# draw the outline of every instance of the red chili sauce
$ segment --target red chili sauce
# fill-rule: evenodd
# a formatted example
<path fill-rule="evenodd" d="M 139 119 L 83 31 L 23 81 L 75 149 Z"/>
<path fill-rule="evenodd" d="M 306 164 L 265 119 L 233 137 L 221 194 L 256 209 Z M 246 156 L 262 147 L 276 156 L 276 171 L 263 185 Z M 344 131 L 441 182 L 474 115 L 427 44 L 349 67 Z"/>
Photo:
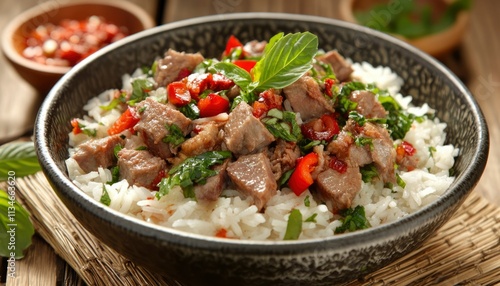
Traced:
<path fill-rule="evenodd" d="M 23 52 L 23 57 L 45 65 L 70 67 L 75 65 L 82 60 L 99 49 L 128 35 L 125 27 L 118 27 L 117 25 L 107 22 L 104 18 L 96 16 L 92 16 L 84 20 L 72 20 L 66 19 L 61 21 L 59 25 L 48 23 L 37 27 L 26 39 L 26 47 Z"/>

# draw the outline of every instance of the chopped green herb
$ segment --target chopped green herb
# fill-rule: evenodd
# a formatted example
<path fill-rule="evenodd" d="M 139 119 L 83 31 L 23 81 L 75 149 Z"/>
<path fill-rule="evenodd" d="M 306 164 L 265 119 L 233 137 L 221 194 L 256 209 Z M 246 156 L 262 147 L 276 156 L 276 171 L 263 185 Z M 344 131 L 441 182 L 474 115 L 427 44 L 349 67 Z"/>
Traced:
<path fill-rule="evenodd" d="M 400 186 L 401 188 L 405 188 L 406 187 L 406 183 L 405 182 L 399 175 L 399 174 L 396 173 L 396 181 L 399 187 Z"/>
<path fill-rule="evenodd" d="M 302 215 L 300 211 L 296 209 L 293 209 L 290 214 L 288 220 L 286 231 L 283 239 L 286 240 L 297 240 L 299 237 L 302 231 Z"/>
<path fill-rule="evenodd" d="M 356 146 L 361 147 L 365 146 L 369 146 L 371 150 L 373 149 L 373 145 L 372 138 L 365 137 L 359 136 L 355 138 L 355 142 Z"/>
<path fill-rule="evenodd" d="M 113 150 L 113 152 L 115 157 L 118 158 L 118 154 L 123 148 L 120 144 L 116 144 Z"/>
<path fill-rule="evenodd" d="M 388 113 L 386 121 L 387 127 L 393 140 L 402 139 L 404 138 L 406 134 L 410 129 L 412 124 L 415 117 L 415 115 L 404 112 L 401 107 L 397 102 L 392 96 L 379 96 L 378 99 Z"/>
<path fill-rule="evenodd" d="M 280 187 L 285 187 L 290 177 L 294 170 L 295 169 L 291 169 L 284 173 L 283 173 L 278 182 Z"/>
<path fill-rule="evenodd" d="M 110 198 L 105 184 L 103 184 L 103 190 L 100 200 L 100 202 L 107 206 L 109 206 L 111 202 L 111 200 Z"/>
<path fill-rule="evenodd" d="M 261 120 L 269 131 L 272 134 L 276 137 L 291 142 L 296 142 L 301 139 L 302 135 L 299 127 L 296 121 L 296 117 L 295 113 L 288 111 L 281 111 L 277 109 L 271 109 L 267 114 L 267 116 Z"/>
<path fill-rule="evenodd" d="M 115 166 L 111 168 L 111 173 L 112 177 L 111 181 L 107 182 L 107 184 L 113 184 L 119 181 L 120 175 L 120 170 L 119 166 Z"/>
<path fill-rule="evenodd" d="M 304 199 L 304 204 L 306 207 L 310 207 L 310 197 L 308 194 Z"/>
<path fill-rule="evenodd" d="M 437 151 L 435 147 L 433 146 L 431 146 L 427 149 L 429 150 L 430 157 L 433 157 L 434 156 L 434 152 L 435 152 Z"/>
<path fill-rule="evenodd" d="M 128 102 L 127 103 L 132 106 L 142 101 L 148 97 L 149 96 L 148 92 L 154 89 L 154 83 L 147 79 L 137 79 L 132 82 L 132 93 L 130 98 Z"/>
<path fill-rule="evenodd" d="M 165 128 L 167 129 L 169 133 L 163 138 L 163 142 L 172 144 L 174 146 L 178 146 L 184 142 L 185 140 L 184 135 L 182 131 L 178 126 L 174 124 L 169 124 L 171 125 L 166 124 Z"/>
<path fill-rule="evenodd" d="M 364 207 L 357 205 L 354 209 L 350 208 L 342 210 L 338 213 L 344 218 L 340 219 L 342 225 L 336 228 L 334 232 L 335 234 L 348 232 L 352 232 L 358 230 L 369 228 L 370 224 L 366 217 Z"/>
<path fill-rule="evenodd" d="M 387 123 L 385 118 L 367 118 L 365 117 L 361 114 L 355 111 L 350 111 L 349 114 L 348 118 L 354 120 L 358 125 L 362 126 L 367 122 L 371 122 L 381 124 Z"/>
<path fill-rule="evenodd" d="M 360 166 L 360 171 L 361 173 L 363 182 L 368 183 L 370 182 L 375 178 L 379 176 L 378 171 L 375 165 L 373 164 L 368 164 L 361 167 Z"/>
<path fill-rule="evenodd" d="M 196 101 L 192 100 L 187 104 L 181 107 L 179 110 L 182 113 L 188 118 L 192 120 L 198 119 L 199 117 L 199 109 L 197 106 Z"/>
<path fill-rule="evenodd" d="M 157 198 L 167 194 L 174 186 L 180 186 L 183 191 L 185 197 L 194 198 L 194 184 L 205 184 L 206 179 L 217 174 L 217 171 L 211 169 L 212 166 L 224 163 L 224 160 L 232 156 L 231 152 L 227 151 L 210 151 L 193 157 L 188 158 L 181 163 L 170 170 L 167 177 L 162 179 L 159 185 L 159 190 L 157 194 Z"/>
<path fill-rule="evenodd" d="M 134 149 L 138 151 L 148 150 L 147 146 L 140 146 L 136 148 Z"/>
<path fill-rule="evenodd" d="M 316 223 L 316 221 L 317 213 L 315 213 L 309 217 L 304 221 L 306 222 L 311 222 Z"/>

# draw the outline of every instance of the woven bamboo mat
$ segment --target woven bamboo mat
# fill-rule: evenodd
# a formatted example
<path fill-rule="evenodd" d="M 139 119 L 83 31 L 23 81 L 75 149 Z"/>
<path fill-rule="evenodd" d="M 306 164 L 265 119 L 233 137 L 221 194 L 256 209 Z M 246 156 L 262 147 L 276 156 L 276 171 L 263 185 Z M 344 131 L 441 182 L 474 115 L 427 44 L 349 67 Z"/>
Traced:
<path fill-rule="evenodd" d="M 500 209 L 490 204 L 473 192 L 449 222 L 445 225 L 419 249 L 382 269 L 365 277 L 362 281 L 355 281 L 342 285 L 347 286 L 366 285 L 500 285 Z M 43 174 L 40 172 L 32 176 L 18 179 L 19 198 L 31 213 L 33 222 L 37 231 L 52 247 L 80 276 L 89 285 L 181 285 L 172 280 L 156 275 L 126 259 L 98 241 L 95 237 L 85 230 L 55 195 Z"/>

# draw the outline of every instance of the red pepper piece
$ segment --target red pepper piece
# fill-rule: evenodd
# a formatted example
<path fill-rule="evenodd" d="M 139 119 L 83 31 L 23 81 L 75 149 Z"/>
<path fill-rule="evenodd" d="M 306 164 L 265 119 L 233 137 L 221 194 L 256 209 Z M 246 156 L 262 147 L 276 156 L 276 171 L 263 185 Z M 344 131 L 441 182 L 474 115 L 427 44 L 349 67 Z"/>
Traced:
<path fill-rule="evenodd" d="M 190 70 L 186 68 L 182 68 L 179 72 L 176 79 L 175 80 L 175 81 L 179 81 L 183 79 L 191 74 L 191 71 Z"/>
<path fill-rule="evenodd" d="M 225 98 L 216 94 L 212 93 L 206 97 L 199 100 L 197 105 L 199 110 L 200 117 L 209 117 L 217 115 L 221 113 L 229 111 L 229 101 Z"/>
<path fill-rule="evenodd" d="M 229 89 L 235 85 L 233 81 L 225 76 L 221 74 L 213 74 L 210 82 L 208 87 L 210 90 L 217 91 L 225 90 Z"/>
<path fill-rule="evenodd" d="M 129 107 L 113 124 L 108 130 L 108 135 L 113 135 L 118 134 L 128 129 L 132 130 L 133 127 L 139 122 L 140 118 L 136 117 L 135 113 L 135 109 L 131 107 Z"/>
<path fill-rule="evenodd" d="M 252 108 L 253 106 L 253 110 L 252 114 L 257 118 L 260 118 L 266 114 L 270 110 L 274 108 L 280 109 L 281 111 L 282 107 L 283 97 L 280 95 L 276 94 L 271 90 L 267 90 L 259 94 L 259 98 L 253 103 Z"/>
<path fill-rule="evenodd" d="M 73 128 L 73 130 L 72 131 L 74 135 L 76 135 L 82 133 L 82 131 L 80 127 L 77 119 L 75 118 L 71 120 L 71 124 Z"/>
<path fill-rule="evenodd" d="M 237 39 L 234 35 L 231 35 L 226 44 L 224 55 L 229 55 L 234 48 L 243 47 L 243 44 L 239 41 L 238 37 Z"/>
<path fill-rule="evenodd" d="M 301 125 L 301 131 L 304 136 L 309 139 L 314 140 L 325 140 L 327 141 L 333 138 L 333 136 L 339 133 L 340 129 L 336 120 L 333 114 L 326 114 L 317 119 L 315 119 Z"/>
<path fill-rule="evenodd" d="M 292 191 L 298 196 L 304 192 L 307 188 L 313 184 L 313 179 L 311 175 L 318 163 L 318 154 L 312 152 L 298 159 L 298 163 L 289 180 L 288 184 Z"/>
<path fill-rule="evenodd" d="M 177 106 L 183 106 L 189 103 L 191 99 L 191 96 L 189 91 L 188 88 L 185 83 L 181 81 L 176 81 L 178 82 L 173 82 L 168 85 L 167 88 L 167 93 L 169 102 Z"/>
<path fill-rule="evenodd" d="M 340 173 L 345 173 L 347 170 L 347 163 L 339 159 L 335 156 L 331 156 L 330 158 L 329 167 L 335 170 Z"/>
<path fill-rule="evenodd" d="M 236 60 L 232 62 L 239 67 L 246 70 L 249 73 L 251 73 L 251 71 L 256 64 L 258 62 L 254 60 Z"/>
<path fill-rule="evenodd" d="M 404 157 L 408 156 L 412 156 L 416 153 L 416 149 L 414 148 L 412 144 L 406 141 L 402 141 L 402 143 L 397 146 L 396 149 L 396 155 L 398 160 L 402 160 Z"/>
<path fill-rule="evenodd" d="M 326 93 L 329 97 L 333 97 L 332 87 L 335 85 L 335 80 L 331 78 L 327 78 L 326 80 L 325 78 L 325 89 Z"/>
<path fill-rule="evenodd" d="M 184 82 L 192 98 L 196 100 L 196 101 L 200 100 L 199 95 L 206 90 L 210 86 L 212 81 L 213 75 L 209 73 L 201 74 L 194 73 L 185 78 L 184 77 L 183 83 Z"/>

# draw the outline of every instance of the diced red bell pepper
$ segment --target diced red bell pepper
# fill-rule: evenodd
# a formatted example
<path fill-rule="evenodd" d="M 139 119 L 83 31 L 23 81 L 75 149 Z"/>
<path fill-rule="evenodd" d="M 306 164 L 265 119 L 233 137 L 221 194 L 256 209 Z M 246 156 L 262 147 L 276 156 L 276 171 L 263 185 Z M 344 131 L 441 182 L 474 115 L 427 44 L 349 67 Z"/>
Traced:
<path fill-rule="evenodd" d="M 238 37 L 237 39 L 234 35 L 231 35 L 226 44 L 224 55 L 229 55 L 233 49 L 239 47 L 243 47 L 243 44 L 239 41 Z"/>
<path fill-rule="evenodd" d="M 175 81 L 179 81 L 183 79 L 191 74 L 191 71 L 190 70 L 186 68 L 182 68 L 179 72 L 176 79 L 175 80 Z"/>
<path fill-rule="evenodd" d="M 221 228 L 216 232 L 215 236 L 221 238 L 227 238 L 227 230 L 225 228 Z"/>
<path fill-rule="evenodd" d="M 281 95 L 273 93 L 273 90 L 267 90 L 259 94 L 259 98 L 252 104 L 253 109 L 252 113 L 256 118 L 260 118 L 266 115 L 269 110 L 276 108 L 281 110 L 282 108 L 283 97 Z"/>
<path fill-rule="evenodd" d="M 397 160 L 401 160 L 405 157 L 408 156 L 412 156 L 416 153 L 416 149 L 414 148 L 412 144 L 406 141 L 402 141 L 396 148 L 396 152 Z"/>
<path fill-rule="evenodd" d="M 221 96 L 211 92 L 208 96 L 199 100 L 197 105 L 199 110 L 200 117 L 209 117 L 217 115 L 221 113 L 229 111 L 229 100 Z"/>
<path fill-rule="evenodd" d="M 77 119 L 78 118 L 75 118 L 71 120 L 71 124 L 73 128 L 72 131 L 74 135 L 76 135 L 82 133 L 82 131 L 79 125 L 79 123 Z"/>
<path fill-rule="evenodd" d="M 309 139 L 314 140 L 325 140 L 327 141 L 333 138 L 333 136 L 339 133 L 340 129 L 338 125 L 337 120 L 335 119 L 333 114 L 326 114 L 317 119 L 315 119 L 301 125 L 301 131 L 304 136 Z"/>
<path fill-rule="evenodd" d="M 335 84 L 335 80 L 331 78 L 327 78 L 326 80 L 325 78 L 325 89 L 326 93 L 329 97 L 333 97 L 333 94 L 332 89 Z"/>
<path fill-rule="evenodd" d="M 208 88 L 209 88 L 213 80 L 213 75 L 209 73 L 202 74 L 194 73 L 183 79 L 183 81 L 188 89 L 191 96 L 191 97 L 197 101 L 200 100 L 199 95 L 203 92 Z"/>
<path fill-rule="evenodd" d="M 245 70 L 249 73 L 251 73 L 251 71 L 254 67 L 256 65 L 257 61 L 253 60 L 234 60 L 233 63 L 237 66 Z"/>
<path fill-rule="evenodd" d="M 307 188 L 313 184 L 313 179 L 311 173 L 314 170 L 318 163 L 319 159 L 317 153 L 312 152 L 298 159 L 298 162 L 295 169 L 289 179 L 288 184 L 292 191 L 298 196 L 302 194 Z"/>
<path fill-rule="evenodd" d="M 126 111 L 114 122 L 108 130 L 108 135 L 113 135 L 118 134 L 128 129 L 132 129 L 139 122 L 140 118 L 136 117 L 135 110 L 134 108 L 130 107 L 128 107 Z"/>
<path fill-rule="evenodd" d="M 342 174 L 343 172 L 344 174 L 347 170 L 347 163 L 339 159 L 335 156 L 331 156 L 330 158 L 329 167 L 333 169 Z"/>
<path fill-rule="evenodd" d="M 210 90 L 217 91 L 225 90 L 229 89 L 235 85 L 235 84 L 232 80 L 221 74 L 213 74 L 211 80 L 208 87 Z"/>
<path fill-rule="evenodd" d="M 168 85 L 167 88 L 168 101 L 173 104 L 177 106 L 183 106 L 187 104 L 191 101 L 191 96 L 188 88 L 185 83 L 181 81 L 176 81 L 178 82 L 173 82 Z"/>

